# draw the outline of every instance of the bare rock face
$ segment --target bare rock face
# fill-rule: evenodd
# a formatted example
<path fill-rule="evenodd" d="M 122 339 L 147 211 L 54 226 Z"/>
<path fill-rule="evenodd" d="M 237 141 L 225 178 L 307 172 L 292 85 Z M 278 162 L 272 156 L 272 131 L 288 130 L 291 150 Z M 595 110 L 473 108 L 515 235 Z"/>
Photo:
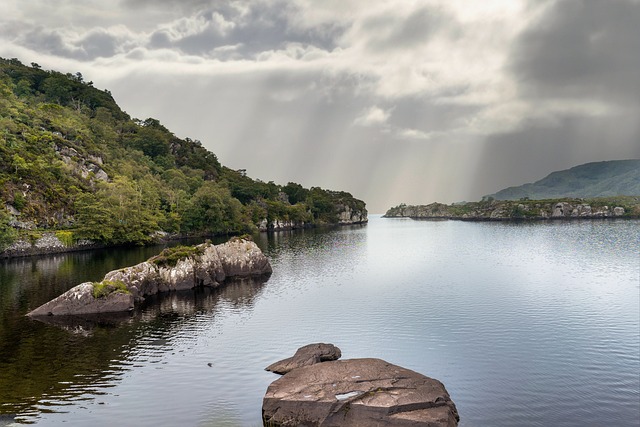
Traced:
<path fill-rule="evenodd" d="M 267 258 L 263 254 L 256 244 L 251 241 L 237 238 L 216 246 L 216 249 L 224 271 L 227 276 L 236 276 L 240 277 L 264 274 L 270 274 L 272 270 Z"/>
<path fill-rule="evenodd" d="M 94 287 L 92 283 L 87 282 L 76 286 L 58 297 L 34 310 L 27 315 L 32 316 L 61 315 L 76 315 L 127 311 L 134 308 L 134 298 L 132 294 L 126 293 L 114 292 L 102 298 L 94 298 L 93 293 Z"/>
<path fill-rule="evenodd" d="M 162 292 L 191 289 L 197 286 L 218 286 L 229 277 L 237 277 L 258 276 L 272 273 L 269 261 L 255 243 L 249 240 L 235 238 L 228 242 L 220 245 L 203 244 L 198 246 L 187 255 L 175 261 L 175 265 L 168 265 L 154 262 L 154 258 L 136 265 L 107 273 L 103 280 L 113 282 L 122 282 L 130 294 L 118 293 L 101 298 L 94 298 L 92 294 L 93 284 L 87 283 L 73 288 L 57 298 L 29 313 L 28 316 L 48 315 L 85 314 L 124 311 L 133 308 L 133 302 L 143 301 L 144 297 Z"/>
<path fill-rule="evenodd" d="M 441 382 L 405 368 L 391 364 L 382 359 L 364 359 L 335 360 L 294 368 L 269 386 L 263 401 L 262 411 L 264 424 L 269 426 L 368 427 L 397 426 L 428 427 L 456 427 L 459 419 L 455 405 Z"/>
<path fill-rule="evenodd" d="M 133 295 L 138 299 L 145 295 L 151 295 L 159 292 L 160 282 L 160 278 L 156 266 L 146 261 L 134 266 L 112 271 L 107 273 L 104 278 L 105 280 L 118 281 L 125 283 Z"/>
<path fill-rule="evenodd" d="M 271 372 L 282 375 L 287 373 L 294 369 L 304 366 L 309 366 L 318 363 L 328 361 L 337 360 L 341 357 L 341 353 L 340 349 L 332 344 L 316 343 L 299 348 L 292 357 L 276 362 L 264 369 Z"/>

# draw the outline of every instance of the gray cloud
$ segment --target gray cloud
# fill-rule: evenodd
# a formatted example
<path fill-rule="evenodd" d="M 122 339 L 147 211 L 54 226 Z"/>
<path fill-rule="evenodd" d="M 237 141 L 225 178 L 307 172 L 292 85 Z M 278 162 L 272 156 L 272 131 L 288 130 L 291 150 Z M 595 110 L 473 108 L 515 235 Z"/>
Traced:
<path fill-rule="evenodd" d="M 392 123 L 400 128 L 415 129 L 425 132 L 444 131 L 444 130 L 461 126 L 459 122 L 461 117 L 467 117 L 474 114 L 480 107 L 471 105 L 434 104 L 433 100 L 429 98 L 419 97 L 404 97 L 395 101 L 392 119 Z"/>
<path fill-rule="evenodd" d="M 368 49 L 375 51 L 393 49 L 411 49 L 417 45 L 423 44 L 429 41 L 429 37 L 438 30 L 449 27 L 452 22 L 452 17 L 439 8 L 433 7 L 422 7 L 411 11 L 407 16 L 388 14 L 374 16 L 365 20 L 362 27 L 363 31 L 370 34 L 370 38 L 367 44 Z"/>
<path fill-rule="evenodd" d="M 74 48 L 71 44 L 66 41 L 66 37 L 57 29 L 50 30 L 42 27 L 36 27 L 28 30 L 19 37 L 18 41 L 25 46 L 37 50 L 41 50 L 54 55 L 77 58 L 80 54 L 77 48 Z"/>
<path fill-rule="evenodd" d="M 640 158 L 640 126 L 637 121 L 640 110 L 640 80 L 637 75 L 640 64 L 640 6 L 637 2 L 618 0 L 604 2 L 594 1 L 564 0 L 550 4 L 545 13 L 523 32 L 511 47 L 507 67 L 517 83 L 519 101 L 527 104 L 532 114 L 515 129 L 488 135 L 482 143 L 481 155 L 478 161 L 481 179 L 476 180 L 469 193 L 477 198 L 505 187 L 539 180 L 550 172 L 588 162 L 629 158 Z"/>
<path fill-rule="evenodd" d="M 81 48 L 85 53 L 87 58 L 109 57 L 114 55 L 117 51 L 119 43 L 116 37 L 103 30 L 95 31 L 88 34 L 78 43 Z"/>
<path fill-rule="evenodd" d="M 229 167 L 244 168 L 256 178 L 346 190 L 366 200 L 372 211 L 382 212 L 392 204 L 473 200 L 504 187 L 538 179 L 552 171 L 591 161 L 640 156 L 638 70 L 640 66 L 639 3 L 630 1 L 561 0 L 554 2 L 433 2 L 400 2 L 345 0 L 330 2 L 270 0 L 123 0 L 119 2 L 85 1 L 82 7 L 70 0 L 57 2 L 9 0 L 0 4 L 0 54 L 66 72 L 81 71 L 85 77 L 112 91 L 119 104 L 135 117 L 156 117 L 178 135 L 199 139 Z"/>
<path fill-rule="evenodd" d="M 49 29 L 42 27 L 35 27 L 25 32 L 18 38 L 18 42 L 22 45 L 31 49 L 57 56 L 75 59 L 81 61 L 88 61 L 103 57 L 111 57 L 117 53 L 124 50 L 127 45 L 131 44 L 131 40 L 125 37 L 121 37 L 117 34 L 112 34 L 108 30 L 99 28 L 91 30 L 81 35 L 69 30 L 57 29 Z"/>
<path fill-rule="evenodd" d="M 513 46 L 511 68 L 526 91 L 526 96 L 568 96 L 580 98 L 591 97 L 612 98 L 638 103 L 640 96 L 640 80 L 638 76 L 640 64 L 640 5 L 637 1 L 613 0 L 608 1 L 584 0 L 563 0 L 553 4 L 536 25 L 525 31 Z"/>
<path fill-rule="evenodd" d="M 189 11 L 201 9 L 210 5 L 213 3 L 218 3 L 226 5 L 232 2 L 228 1 L 220 1 L 214 2 L 211 0 L 120 0 L 120 6 L 129 9 L 137 10 L 151 8 L 188 10 Z"/>
<path fill-rule="evenodd" d="M 200 10 L 194 16 L 205 21 L 206 25 L 197 31 L 172 40 L 166 28 L 154 32 L 148 47 L 177 48 L 189 55 L 208 55 L 215 49 L 226 46 L 236 46 L 235 54 L 245 58 L 253 59 L 260 52 L 284 49 L 290 43 L 315 46 L 324 50 L 332 50 L 335 46 L 335 40 L 340 34 L 341 28 L 331 25 L 308 29 L 298 28 L 290 21 L 296 17 L 296 9 L 292 4 L 286 3 L 267 4 L 258 2 L 247 4 L 247 8 L 241 10 L 231 7 L 224 2 L 214 7 Z M 224 28 L 220 24 L 219 19 L 224 19 Z"/>
<path fill-rule="evenodd" d="M 601 118 L 570 116 L 561 118 L 559 123 L 554 126 L 533 122 L 517 131 L 491 136 L 482 145 L 481 157 L 477 161 L 481 166 L 480 173 L 469 193 L 477 198 L 503 188 L 535 181 L 556 170 L 564 169 L 588 162 L 634 158 L 640 158 L 640 125 L 635 112 L 630 111 L 614 120 L 608 117 Z"/>

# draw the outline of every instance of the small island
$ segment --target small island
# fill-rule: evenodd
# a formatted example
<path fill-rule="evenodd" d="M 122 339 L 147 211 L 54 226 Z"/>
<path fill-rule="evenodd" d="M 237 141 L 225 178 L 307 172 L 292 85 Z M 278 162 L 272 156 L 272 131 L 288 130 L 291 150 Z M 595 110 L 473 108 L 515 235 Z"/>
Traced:
<path fill-rule="evenodd" d="M 29 312 L 29 317 L 67 315 L 80 315 L 123 312 L 133 310 L 136 303 L 142 302 L 146 296 L 154 295 L 162 292 L 186 290 L 200 286 L 219 287 L 227 278 L 269 275 L 272 271 L 269 261 L 253 241 L 245 238 L 233 238 L 227 242 L 219 245 L 207 243 L 195 246 L 181 246 L 165 249 L 158 255 L 137 265 L 109 272 L 101 282 L 86 282 L 72 288 L 58 297 Z"/>

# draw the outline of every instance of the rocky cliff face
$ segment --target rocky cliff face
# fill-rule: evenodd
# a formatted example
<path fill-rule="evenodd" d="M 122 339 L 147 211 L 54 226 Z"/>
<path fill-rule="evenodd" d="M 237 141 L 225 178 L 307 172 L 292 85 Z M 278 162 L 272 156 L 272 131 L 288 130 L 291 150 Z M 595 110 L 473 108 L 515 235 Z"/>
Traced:
<path fill-rule="evenodd" d="M 197 286 L 218 286 L 228 278 L 254 276 L 269 274 L 273 271 L 268 260 L 254 242 L 236 238 L 220 245 L 203 244 L 189 249 L 179 249 L 185 251 L 184 256 L 175 256 L 177 250 L 164 256 L 157 256 L 137 265 L 109 272 L 100 283 L 83 283 L 71 289 L 62 295 L 30 312 L 28 316 L 57 315 L 74 315 L 126 311 L 132 309 L 135 303 L 143 301 L 144 297 L 163 292 L 191 289 Z"/>
<path fill-rule="evenodd" d="M 368 213 L 366 209 L 359 210 L 357 209 L 352 209 L 350 206 L 346 205 L 341 207 L 338 219 L 340 225 L 361 224 L 368 222 Z"/>
<path fill-rule="evenodd" d="M 340 204 L 336 205 L 337 215 L 337 225 L 345 225 L 364 224 L 368 222 L 368 212 L 365 208 L 361 209 L 353 208 L 348 205 Z M 305 228 L 314 226 L 314 223 L 307 223 L 303 221 L 295 221 L 279 219 L 275 219 L 269 222 L 265 217 L 258 226 L 259 231 L 279 231 Z"/>

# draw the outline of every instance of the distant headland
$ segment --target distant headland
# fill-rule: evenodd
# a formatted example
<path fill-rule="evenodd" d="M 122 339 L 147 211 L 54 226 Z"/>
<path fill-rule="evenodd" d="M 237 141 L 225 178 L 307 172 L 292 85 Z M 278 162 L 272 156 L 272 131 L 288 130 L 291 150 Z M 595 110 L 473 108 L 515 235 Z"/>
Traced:
<path fill-rule="evenodd" d="M 497 220 L 593 219 L 598 218 L 640 218 L 640 159 L 588 163 L 565 170 L 554 172 L 536 182 L 515 187 L 510 187 L 484 197 L 478 202 L 465 202 L 450 204 L 433 203 L 425 205 L 409 205 L 403 204 L 389 209 L 384 216 L 388 218 L 404 217 L 422 219 Z"/>

